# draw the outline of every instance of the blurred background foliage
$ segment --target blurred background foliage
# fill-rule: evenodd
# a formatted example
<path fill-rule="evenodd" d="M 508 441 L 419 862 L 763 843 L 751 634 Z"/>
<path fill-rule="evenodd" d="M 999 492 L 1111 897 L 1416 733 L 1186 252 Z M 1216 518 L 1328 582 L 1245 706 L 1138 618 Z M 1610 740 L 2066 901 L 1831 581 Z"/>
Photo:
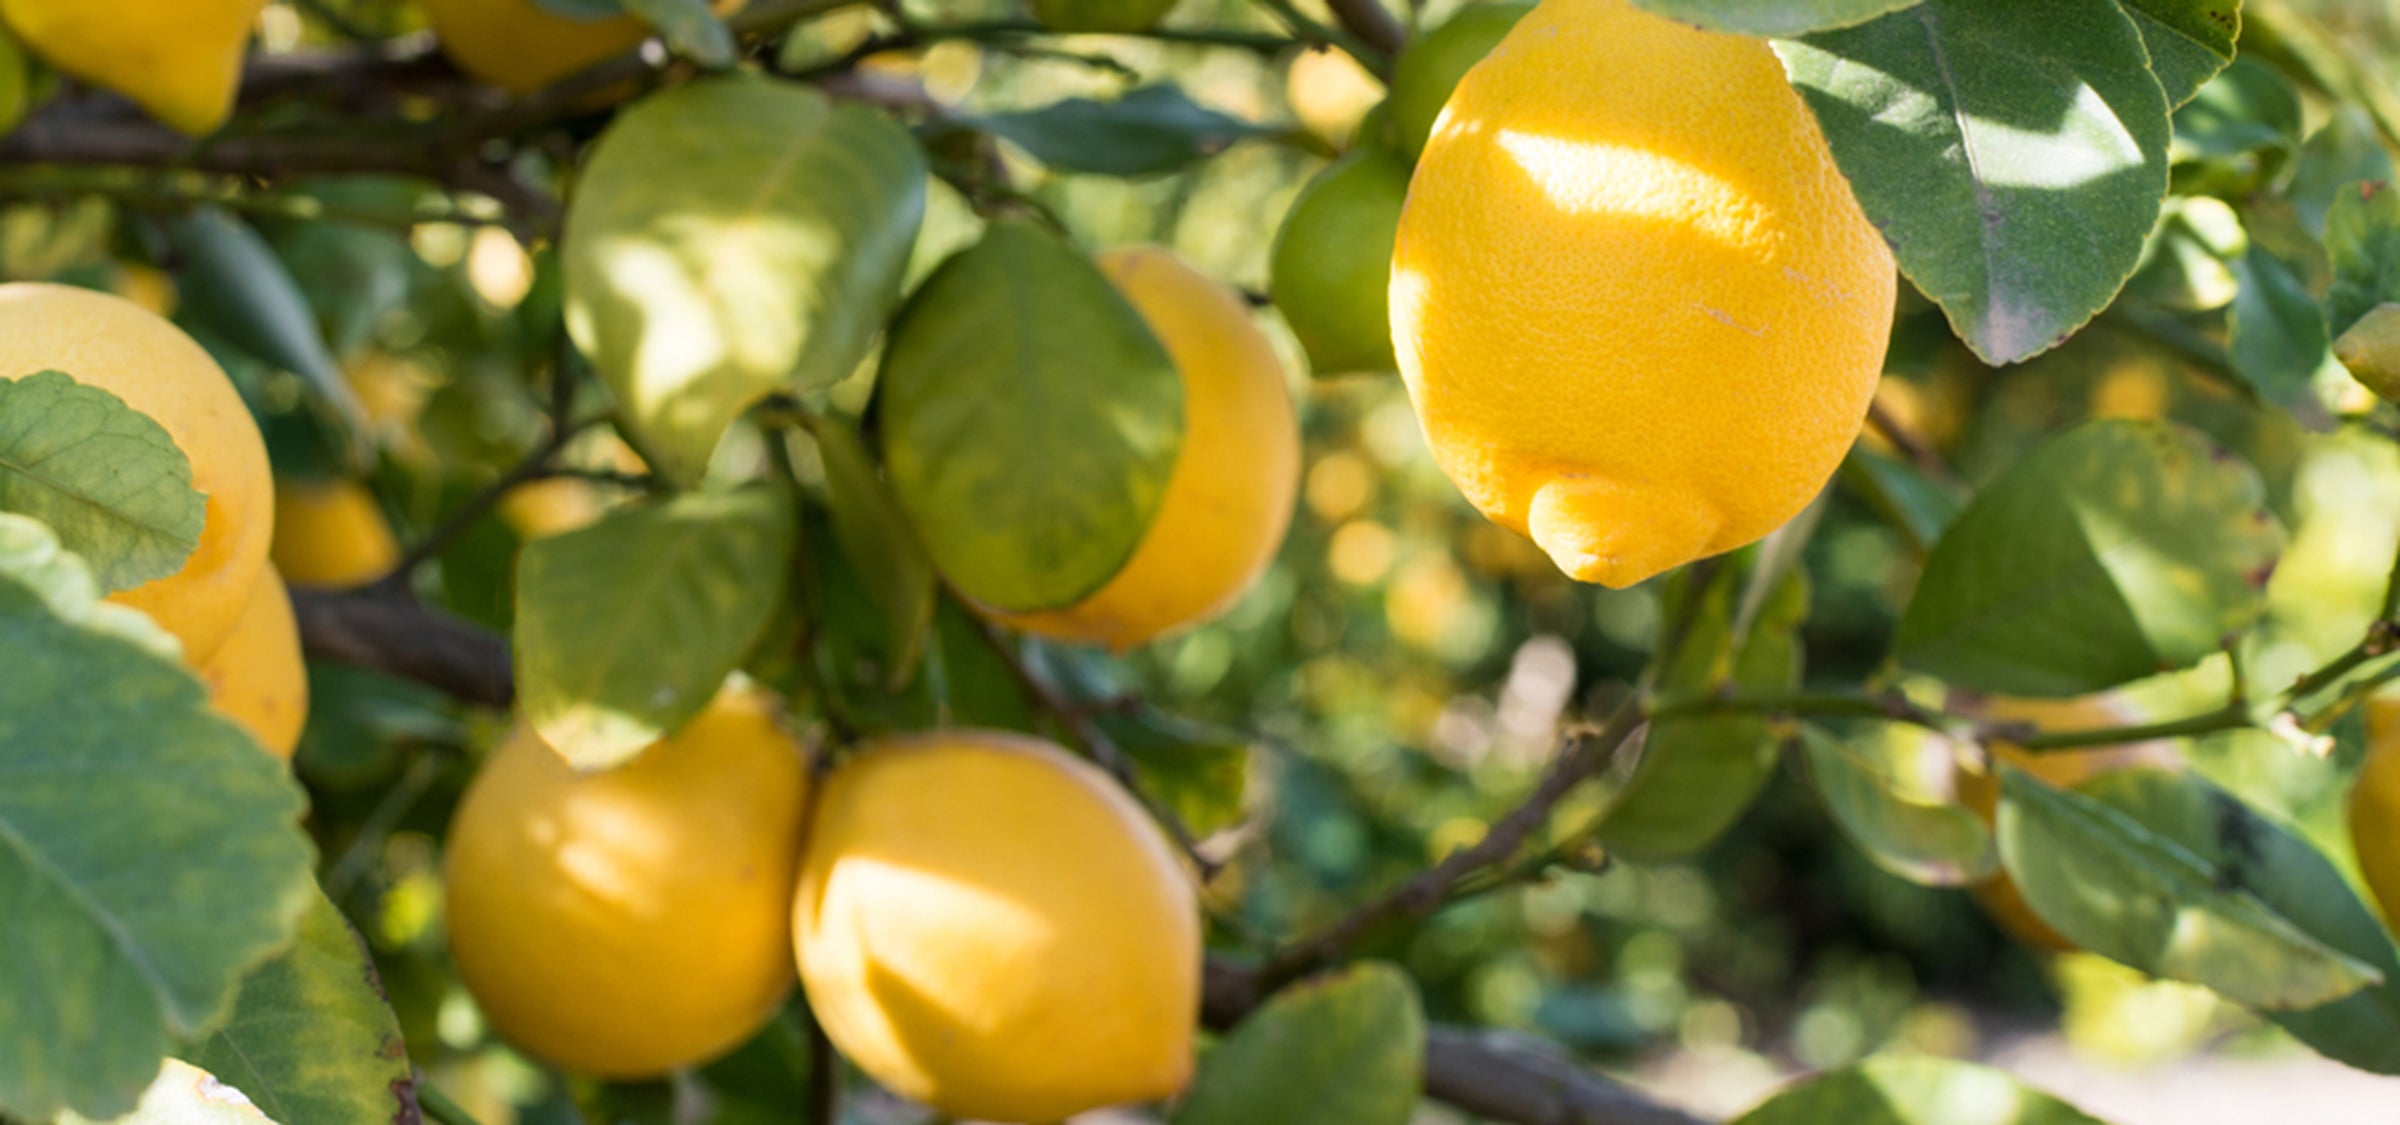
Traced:
<path fill-rule="evenodd" d="M 1127 677 L 1164 710 L 1258 735 L 1246 822 L 1211 897 L 1222 943 L 1252 946 L 1308 929 L 1480 834 L 1521 795 L 1551 751 L 1554 728 L 1640 674 L 1660 624 L 1659 583 L 1623 592 L 1570 583 L 1531 545 L 1477 517 L 1429 460 L 1400 383 L 1387 375 L 1306 381 L 1304 357 L 1265 309 L 1301 389 L 1307 453 L 1301 510 L 1274 572 L 1225 620 L 1131 657 Z M 2196 1051 L 2296 1052 L 2282 1034 L 2193 987 L 2155 982 L 2087 954 L 2043 960 L 2010 939 L 1963 892 L 1920 887 L 1883 872 L 1843 840 L 1788 764 L 1727 837 L 1690 860 L 1569 871 L 1476 898 L 1375 949 L 1417 976 L 1431 1018 L 1537 1031 L 1725 1111 L 1792 1070 L 1830 1068 L 1894 1046 L 1972 1058 L 2057 1027 L 2076 1051 L 2108 1065 L 2148 1065 Z M 2147 264 L 2114 310 L 2059 349 L 2005 371 L 1982 366 L 1923 299 L 1906 294 L 1879 406 L 1921 449 L 1869 437 L 1859 458 L 1934 457 L 1964 482 L 1986 481 L 2040 440 L 2085 417 L 2174 418 L 2255 462 L 2294 538 L 2270 584 L 2270 612 L 2248 655 L 2257 683 L 2281 685 L 2350 645 L 2375 610 L 2400 534 L 2400 448 L 2379 435 L 2258 408 L 2222 357 L 2235 256 L 2209 240 L 2238 206 L 2257 240 L 2318 224 L 2337 184 L 2391 174 L 2372 123 L 2293 82 L 2270 56 L 2217 80 L 2251 88 L 2178 114 L 2177 196 Z M 540 437 L 544 373 L 560 354 L 557 271 L 550 251 L 478 222 L 322 222 L 257 215 L 256 224 L 308 297 L 373 428 L 372 492 L 405 543 L 521 458 Z M 491 1042 L 442 960 L 438 845 L 451 805 L 500 721 L 416 687 L 345 667 L 313 667 L 316 715 L 297 761 L 313 796 L 327 889 L 367 934 L 418 1060 L 487 1123 L 567 1121 L 573 1099 L 632 1121 L 672 1117 L 676 1090 L 568 1090 Z M 1011 178 L 1090 246 L 1156 241 L 1253 294 L 1263 289 L 1274 222 L 1381 90 L 1347 61 L 1106 38 L 1057 58 L 956 41 L 874 57 L 864 70 L 910 76 L 956 114 L 985 115 L 1129 89 L 1126 73 L 1180 85 L 1197 103 L 1267 128 L 1183 172 L 1136 180 L 1053 172 L 1011 149 Z M 173 207 L 101 202 L 82 185 L 0 170 L 0 275 L 73 280 L 172 309 L 186 257 Z M 1814 596 L 1804 632 L 1809 683 L 1892 682 L 1885 648 L 1923 556 L 1855 485 L 1855 465 L 1833 492 L 1806 555 Z M 2204 738 L 2188 747 L 2192 765 L 2349 863 L 2340 805 L 2361 742 L 2352 719 L 2321 758 L 2257 731 Z M 461 616 L 505 628 L 513 553 L 529 531 L 630 494 L 599 479 L 550 482 L 474 528 L 440 559 L 430 594 Z M 189 307 L 180 319 L 218 354 L 267 424 L 278 472 L 292 479 L 346 471 L 346 453 L 302 377 L 237 345 Z M 2400 10 L 2384 3 L 2301 1 L 2345 47 L 2400 72 Z M 441 214 L 441 195 L 423 183 L 351 180 L 314 192 L 328 214 Z M 2223 698 L 2225 666 L 2213 661 L 2125 693 L 2144 716 L 2195 714 Z M 789 1021 L 709 1073 L 721 1091 L 796 1082 Z M 938 183 L 917 258 L 917 277 L 979 229 L 968 203 Z M 819 22 L 784 57 L 792 70 L 834 59 L 876 31 L 878 16 L 850 13 Z M 418 16 L 396 0 L 318 0 L 379 34 L 417 31 Z M 334 41 L 303 4 L 270 8 L 269 50 Z M 1187 0 L 1173 24 L 1270 29 L 1252 3 Z M 932 23 L 1014 18 L 1006 0 L 928 0 L 909 9 Z M 569 460 L 600 475 L 630 464 L 612 441 L 587 440 Z M 2295 269 L 2321 287 L 2326 267 L 2301 236 Z M 2166 317 L 2197 327 L 2197 342 L 2158 331 Z M 1434 2 L 1415 16 L 1430 26 L 1452 5 Z"/>

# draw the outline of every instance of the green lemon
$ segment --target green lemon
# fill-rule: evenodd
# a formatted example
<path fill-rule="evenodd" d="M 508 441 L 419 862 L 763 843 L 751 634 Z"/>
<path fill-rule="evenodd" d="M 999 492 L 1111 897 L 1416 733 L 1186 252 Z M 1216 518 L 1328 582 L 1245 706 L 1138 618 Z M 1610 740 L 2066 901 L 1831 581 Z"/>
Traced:
<path fill-rule="evenodd" d="M 1147 30 L 1160 21 L 1174 6 L 1176 0 L 1032 0 L 1032 7 L 1039 22 L 1053 31 L 1088 33 L 1131 33 Z"/>
<path fill-rule="evenodd" d="M 1410 42 L 1395 64 L 1388 104 L 1395 141 L 1412 160 L 1420 154 L 1440 112 L 1463 75 L 1485 56 L 1534 5 L 1520 2 L 1474 3 L 1457 11 L 1439 27 Z"/>
<path fill-rule="evenodd" d="M 1412 168 L 1402 156 L 1377 146 L 1367 146 L 1330 165 L 1305 186 L 1285 219 L 1272 251 L 1270 281 L 1273 298 L 1307 352 L 1313 370 L 1318 376 L 1397 370 L 1387 314 L 1388 278 L 1396 230 Z"/>
<path fill-rule="evenodd" d="M 2360 383 L 2386 401 L 2400 401 L 2400 304 L 2384 303 L 2369 311 L 2337 339 L 2333 349 L 2337 358 Z"/>

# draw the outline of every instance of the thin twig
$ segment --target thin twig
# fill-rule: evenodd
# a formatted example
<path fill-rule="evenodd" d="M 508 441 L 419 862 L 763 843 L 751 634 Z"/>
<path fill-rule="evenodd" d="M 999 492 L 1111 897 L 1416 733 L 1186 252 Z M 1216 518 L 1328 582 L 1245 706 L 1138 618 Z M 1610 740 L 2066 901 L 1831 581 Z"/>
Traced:
<path fill-rule="evenodd" d="M 1377 0 L 1326 0 L 1327 6 L 1339 24 L 1367 45 L 1388 58 L 1396 57 L 1405 46 L 1408 35 L 1406 27 Z"/>
<path fill-rule="evenodd" d="M 1903 455 L 1919 473 L 1941 482 L 1955 483 L 1958 478 L 1930 443 L 1898 418 L 1878 398 L 1870 400 L 1866 424 Z"/>
<path fill-rule="evenodd" d="M 405 590 L 414 572 L 455 545 L 511 491 L 520 486 L 549 476 L 551 463 L 577 435 L 597 423 L 596 418 L 553 430 L 547 439 L 516 466 L 465 501 L 411 549 L 373 586 L 386 590 Z"/>

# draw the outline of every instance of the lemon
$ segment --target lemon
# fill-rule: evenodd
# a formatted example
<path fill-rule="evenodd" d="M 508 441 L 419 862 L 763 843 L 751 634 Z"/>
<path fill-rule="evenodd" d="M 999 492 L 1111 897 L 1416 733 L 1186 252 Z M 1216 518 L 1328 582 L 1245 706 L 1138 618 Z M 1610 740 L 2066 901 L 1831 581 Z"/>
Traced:
<path fill-rule="evenodd" d="M 2145 766 L 2176 768 L 2182 761 L 2168 742 L 2149 742 L 2034 753 L 2007 741 L 1988 745 L 1994 763 L 2014 767 L 2051 786 L 2068 789 L 2109 771 Z M 2141 716 L 2117 696 L 2097 695 L 2063 700 L 1993 697 L 1957 709 L 1990 721 L 2029 723 L 2045 731 L 2074 732 L 2125 726 L 2141 721 Z M 2044 952 L 2064 952 L 2078 948 L 2035 913 L 2005 871 L 1972 886 L 1969 891 L 2000 928 L 2025 946 Z M 1997 768 L 1987 772 L 1958 771 L 1953 775 L 1959 799 L 1989 827 L 1995 820 L 2000 791 Z"/>
<path fill-rule="evenodd" d="M 874 743 L 828 778 L 811 828 L 795 911 L 798 964 L 812 1009 L 841 1053 L 887 1088 L 955 1117 L 1032 1123 L 1057 1122 L 1095 1107 L 1165 1097 L 1182 1088 L 1190 1074 L 1199 998 L 1200 933 L 1194 888 L 1164 839 L 1136 803 L 1095 768 L 1039 740 L 992 732 L 957 731 Z"/>
<path fill-rule="evenodd" d="M 577 530 L 597 521 L 605 509 L 599 490 L 590 481 L 568 478 L 555 478 L 529 483 L 509 491 L 496 506 L 497 513 L 521 539 L 529 541 Z"/>
<path fill-rule="evenodd" d="M 521 724 L 471 783 L 451 824 L 447 855 L 447 922 L 457 970 L 495 1029 L 522 1047 L 573 1070 L 611 1078 L 649 1077 L 706 1060 L 743 1042 L 770 1018 L 792 986 L 790 912 L 808 781 L 802 750 L 777 726 L 767 697 L 731 688 L 690 724 L 615 771 L 581 775 Z"/>
<path fill-rule="evenodd" d="M 2335 341 L 2333 349 L 2336 357 L 2352 376 L 2379 397 L 2389 401 L 2400 400 L 2400 304 L 2385 302 L 2369 310 Z"/>
<path fill-rule="evenodd" d="M 57 67 L 130 98 L 163 124 L 195 137 L 215 131 L 230 115 L 239 83 L 245 45 L 266 0 L 14 0 L 0 0 L 0 16 L 26 45 Z"/>
<path fill-rule="evenodd" d="M 1463 6 L 1436 28 L 1411 41 L 1394 63 L 1389 112 L 1393 142 L 1412 159 L 1421 154 L 1442 108 L 1465 73 L 1490 52 L 1535 5 L 1512 0 Z"/>
<path fill-rule="evenodd" d="M 194 669 L 208 689 L 212 705 L 251 734 L 260 745 L 279 758 L 289 760 L 297 746 L 307 715 L 309 695 L 301 642 L 288 592 L 271 565 L 251 592 L 231 634 L 214 655 Z"/>
<path fill-rule="evenodd" d="M 1623 0 L 1545 0 L 1460 82 L 1420 160 L 1397 234 L 1390 301 L 1397 357 L 1435 459 L 1484 515 L 1535 540 L 1569 576 L 1621 588 L 1688 561 L 1756 541 L 1797 513 L 1819 492 L 1859 431 L 1879 372 L 1893 313 L 1896 276 L 1888 247 L 1858 208 L 1809 113 L 1764 42 L 1696 29 L 1638 11 Z"/>
<path fill-rule="evenodd" d="M 649 25 L 629 15 L 581 21 L 549 12 L 529 0 L 423 0 L 426 13 L 443 51 L 460 69 L 475 78 L 515 93 L 528 93 L 631 50 L 653 33 Z M 716 0 L 714 7 L 722 15 L 738 9 L 744 0 Z"/>
<path fill-rule="evenodd" d="M 1168 352 L 1183 384 L 1185 433 L 1175 466 L 1151 525 L 1122 570 L 1094 594 L 1067 609 L 999 616 L 1022 631 L 1124 651 L 1205 621 L 1228 609 L 1262 575 L 1283 540 L 1297 496 L 1300 469 L 1299 426 L 1281 363 L 1240 297 L 1162 249 L 1146 247 L 1107 252 L 1098 257 L 1099 268 L 1135 307 Z"/>
<path fill-rule="evenodd" d="M 2357 773 L 2349 799 L 2349 827 L 2361 873 L 2388 926 L 2400 933 L 2400 696 L 2381 696 L 2369 700 L 2365 708 L 2368 749 Z"/>
<path fill-rule="evenodd" d="M 187 662 L 206 662 L 230 633 L 265 568 L 273 526 L 272 486 L 266 451 L 257 426 L 225 373 L 198 344 L 169 322 L 123 298 L 49 283 L 0 284 L 0 377 L 12 378 L 57 369 L 85 384 L 107 390 L 163 427 L 191 464 L 193 487 L 206 496 L 205 521 L 198 545 L 177 573 L 113 595 L 109 600 L 143 611 L 181 642 Z"/>
<path fill-rule="evenodd" d="M 281 479 L 274 486 L 276 525 L 271 560 L 291 584 L 307 587 L 346 588 L 367 584 L 388 575 L 400 558 L 398 543 L 387 518 L 371 493 L 359 482 L 346 479 L 311 480 Z"/>
<path fill-rule="evenodd" d="M 1175 0 L 1032 0 L 1032 7 L 1038 21 L 1051 30 L 1066 32 L 1101 33 L 1132 33 L 1146 30 L 1158 23 L 1175 6 Z"/>
<path fill-rule="evenodd" d="M 1273 298 L 1306 351 L 1315 375 L 1396 371 L 1388 315 L 1389 271 L 1394 235 L 1408 188 L 1410 167 L 1401 157 L 1377 146 L 1366 146 L 1329 166 L 1303 188 L 1286 217 L 1271 252 L 1270 285 Z"/>
<path fill-rule="evenodd" d="M 1346 52 L 1328 47 L 1303 50 L 1293 60 L 1286 73 L 1285 93 L 1294 113 L 1306 129 L 1336 148 L 1347 147 L 1360 132 L 1363 119 L 1384 99 L 1384 85 Z"/>

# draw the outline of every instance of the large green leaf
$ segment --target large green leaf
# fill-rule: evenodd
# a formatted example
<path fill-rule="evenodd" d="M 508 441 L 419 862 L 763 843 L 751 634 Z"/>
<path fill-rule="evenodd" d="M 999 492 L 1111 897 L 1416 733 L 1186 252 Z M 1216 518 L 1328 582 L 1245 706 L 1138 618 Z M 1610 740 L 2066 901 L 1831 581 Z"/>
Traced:
<path fill-rule="evenodd" d="M 737 59 L 735 37 L 708 0 L 622 0 L 623 7 L 656 29 L 672 51 L 705 67 L 721 69 L 732 65 Z"/>
<path fill-rule="evenodd" d="M 587 528 L 529 543 L 520 559 L 514 640 L 520 707 L 547 743 L 581 769 L 598 769 L 622 763 L 701 712 L 763 634 L 783 598 L 794 563 L 798 519 L 790 494 L 758 486 L 734 492 L 693 494 L 612 513 Z"/>
<path fill-rule="evenodd" d="M 2302 420 L 2320 426 L 2330 424 L 2330 415 L 2316 399 L 2314 377 L 2331 359 L 2331 345 L 2322 308 L 2294 267 L 2253 242 L 2230 266 L 2239 287 L 2228 317 L 2228 351 L 2236 372 L 2258 390 L 2263 398 L 2291 410 Z"/>
<path fill-rule="evenodd" d="M 2179 106 L 2191 99 L 2203 84 L 2233 61 L 2241 25 L 2241 0 L 2119 0 L 2139 28 L 2153 71 L 2170 105 Z"/>
<path fill-rule="evenodd" d="M 881 439 L 888 479 L 940 572 L 964 595 L 1009 612 L 1051 609 L 1073 604 L 1107 583 L 1133 554 L 1159 505 L 1182 443 L 1183 390 L 1172 361 L 1140 315 L 1085 256 L 1055 236 L 1022 221 L 994 222 L 980 242 L 947 260 L 924 284 L 894 325 L 881 379 Z"/>
<path fill-rule="evenodd" d="M 835 540 L 867 587 L 868 595 L 885 620 L 889 658 L 886 683 L 894 689 L 905 687 L 916 671 L 938 602 L 938 581 L 924 549 L 857 433 L 842 422 L 822 421 L 810 427 L 824 470 L 827 506 Z"/>
<path fill-rule="evenodd" d="M 1897 656 L 1904 665 L 1971 689 L 2054 698 L 2088 693 L 2199 661 L 2255 620 L 2284 535 L 2265 505 L 2256 471 L 2186 429 L 2169 423 L 2102 420 L 2085 423 L 2041 447 L 1980 492 L 1939 541 L 1898 629 Z"/>
<path fill-rule="evenodd" d="M 1665 719 L 1652 725 L 1633 772 L 1612 798 L 1594 838 L 1611 853 L 1640 861 L 1693 854 L 1722 834 L 1748 808 L 1771 777 L 1785 737 L 1760 716 L 1724 715 Z M 1731 684 L 1758 695 L 1792 691 L 1799 685 L 1802 658 L 1796 633 L 1809 608 L 1806 575 L 1795 568 L 1778 584 L 1746 637 L 1734 635 L 1736 600 L 1750 576 L 1744 566 L 1719 566 L 1706 589 L 1692 590 L 1688 570 L 1669 578 L 1664 614 L 1693 622 L 1657 681 L 1662 694 L 1697 695 Z"/>
<path fill-rule="evenodd" d="M 2382 141 L 2372 118 L 2357 106 L 2341 106 L 2302 144 L 2286 193 L 2305 228 L 2314 236 L 2325 238 L 2328 213 L 2338 197 L 2365 181 L 2390 181 L 2394 175 L 2394 164 Z"/>
<path fill-rule="evenodd" d="M 2325 1055 L 2355 1067 L 2385 1074 L 2400 1073 L 2400 963 L 2391 938 L 2330 860 L 2301 837 L 2196 774 L 2153 770 L 2128 770 L 2104 774 L 2076 787 L 2078 793 L 2116 810 L 2182 848 L 2209 867 L 2213 886 L 2245 892 L 2320 942 L 2383 973 L 2383 982 L 2330 1004 L 2298 1010 L 2269 1010 L 2261 1013 Z"/>
<path fill-rule="evenodd" d="M 1421 1094 L 1426 1030 L 1416 985 L 1400 968 L 1372 961 L 1282 990 L 1205 1055 L 1188 1097 L 1169 1119 L 1175 1125 L 1407 1125 Z"/>
<path fill-rule="evenodd" d="M 837 104 L 802 84 L 731 75 L 698 82 L 646 99 L 617 120 L 594 148 L 569 211 L 562 249 L 569 331 L 623 405 L 626 421 L 656 469 L 677 482 L 696 482 L 728 425 L 751 404 L 774 391 L 803 392 L 825 387 L 853 373 L 898 298 L 902 274 L 925 208 L 925 160 L 914 140 L 887 116 L 856 104 Z"/>
<path fill-rule="evenodd" d="M 1236 142 L 1275 131 L 1196 104 L 1175 84 L 1140 87 L 1108 102 L 1073 97 L 1041 108 L 968 119 L 973 125 L 1017 144 L 1042 163 L 1057 169 L 1129 177 L 1165 174 L 1212 156 Z"/>
<path fill-rule="evenodd" d="M 1634 0 L 1638 7 L 1703 28 L 1759 37 L 1791 36 L 1847 27 L 1914 5 L 1919 0 Z"/>
<path fill-rule="evenodd" d="M 2156 976 L 2201 984 L 2242 1003 L 2269 1009 L 2306 1009 L 2330 1003 L 2383 981 L 2381 970 L 2320 940 L 2239 882 L 2227 881 L 2208 859 L 2118 807 L 2040 782 L 2014 767 L 2003 766 L 1997 828 L 2003 864 L 2033 912 L 2076 945 Z"/>
<path fill-rule="evenodd" d="M 1926 793 L 1909 772 L 1920 759 L 1914 753 L 1922 744 L 1922 733 L 1881 723 L 1843 738 L 1813 726 L 1804 728 L 1802 742 L 1814 785 L 1837 824 L 1876 865 L 1910 881 L 1933 886 L 1960 886 L 1985 878 L 1997 868 L 1998 858 L 1989 829 L 1963 805 Z"/>
<path fill-rule="evenodd" d="M 228 1021 L 177 1054 L 240 1090 L 275 1121 L 331 1125 L 407 1125 L 415 1108 L 413 1075 L 398 1024 L 385 999 L 366 948 L 332 903 L 321 894 L 313 895 L 292 948 L 252 973 L 243 983 Z"/>
<path fill-rule="evenodd" d="M 297 825 L 305 801 L 280 764 L 208 707 L 204 690 L 173 658 L 127 637 L 154 629 L 136 614 L 96 608 L 97 584 L 37 523 L 0 514 L 0 700 L 0 919 L 5 919 L 5 956 L 0 956 L 0 1111 L 40 1121 L 67 1107 L 100 1119 L 128 1112 L 177 1037 L 195 1034 L 222 1015 L 242 974 L 287 939 L 309 895 L 311 850 Z"/>
<path fill-rule="evenodd" d="M 190 463 L 163 428 L 104 389 L 77 384 L 69 374 L 49 370 L 13 380 L 0 376 L 0 511 L 21 513 L 47 523 L 66 549 L 91 562 L 108 590 L 125 590 L 179 571 L 197 545 L 205 523 L 205 499 L 192 487 Z"/>
<path fill-rule="evenodd" d="M 2056 345 L 2108 304 L 2137 263 L 2167 188 L 2168 105 L 2147 69 L 2141 34 L 2122 8 L 2092 0 L 1930 0 L 1863 25 L 1777 43 L 1791 77 L 1818 119 L 1835 158 L 1911 280 L 1942 307 L 1959 335 L 1989 363 L 2014 362 Z"/>
<path fill-rule="evenodd" d="M 276 367 L 303 376 L 355 433 L 365 430 L 365 413 L 325 342 L 315 313 L 288 268 L 259 234 L 245 222 L 216 208 L 203 208 L 176 222 L 172 234 L 181 258 L 180 285 L 181 313 L 207 326 L 231 344 Z"/>
<path fill-rule="evenodd" d="M 1987 1067 L 1931 1057 L 1886 1056 L 1869 1059 L 1844 1069 L 1812 1077 L 1773 1096 L 1735 1121 L 1734 1125 L 2078 1125 L 2102 1124 L 2063 1101 L 2024 1085 L 2006 1073 Z"/>
<path fill-rule="evenodd" d="M 2325 243 L 2335 275 L 2325 297 L 2329 331 L 2338 337 L 2376 305 L 2400 300 L 2400 194 L 2384 183 L 2368 182 L 2347 186 L 2336 193 L 2326 214 Z"/>

